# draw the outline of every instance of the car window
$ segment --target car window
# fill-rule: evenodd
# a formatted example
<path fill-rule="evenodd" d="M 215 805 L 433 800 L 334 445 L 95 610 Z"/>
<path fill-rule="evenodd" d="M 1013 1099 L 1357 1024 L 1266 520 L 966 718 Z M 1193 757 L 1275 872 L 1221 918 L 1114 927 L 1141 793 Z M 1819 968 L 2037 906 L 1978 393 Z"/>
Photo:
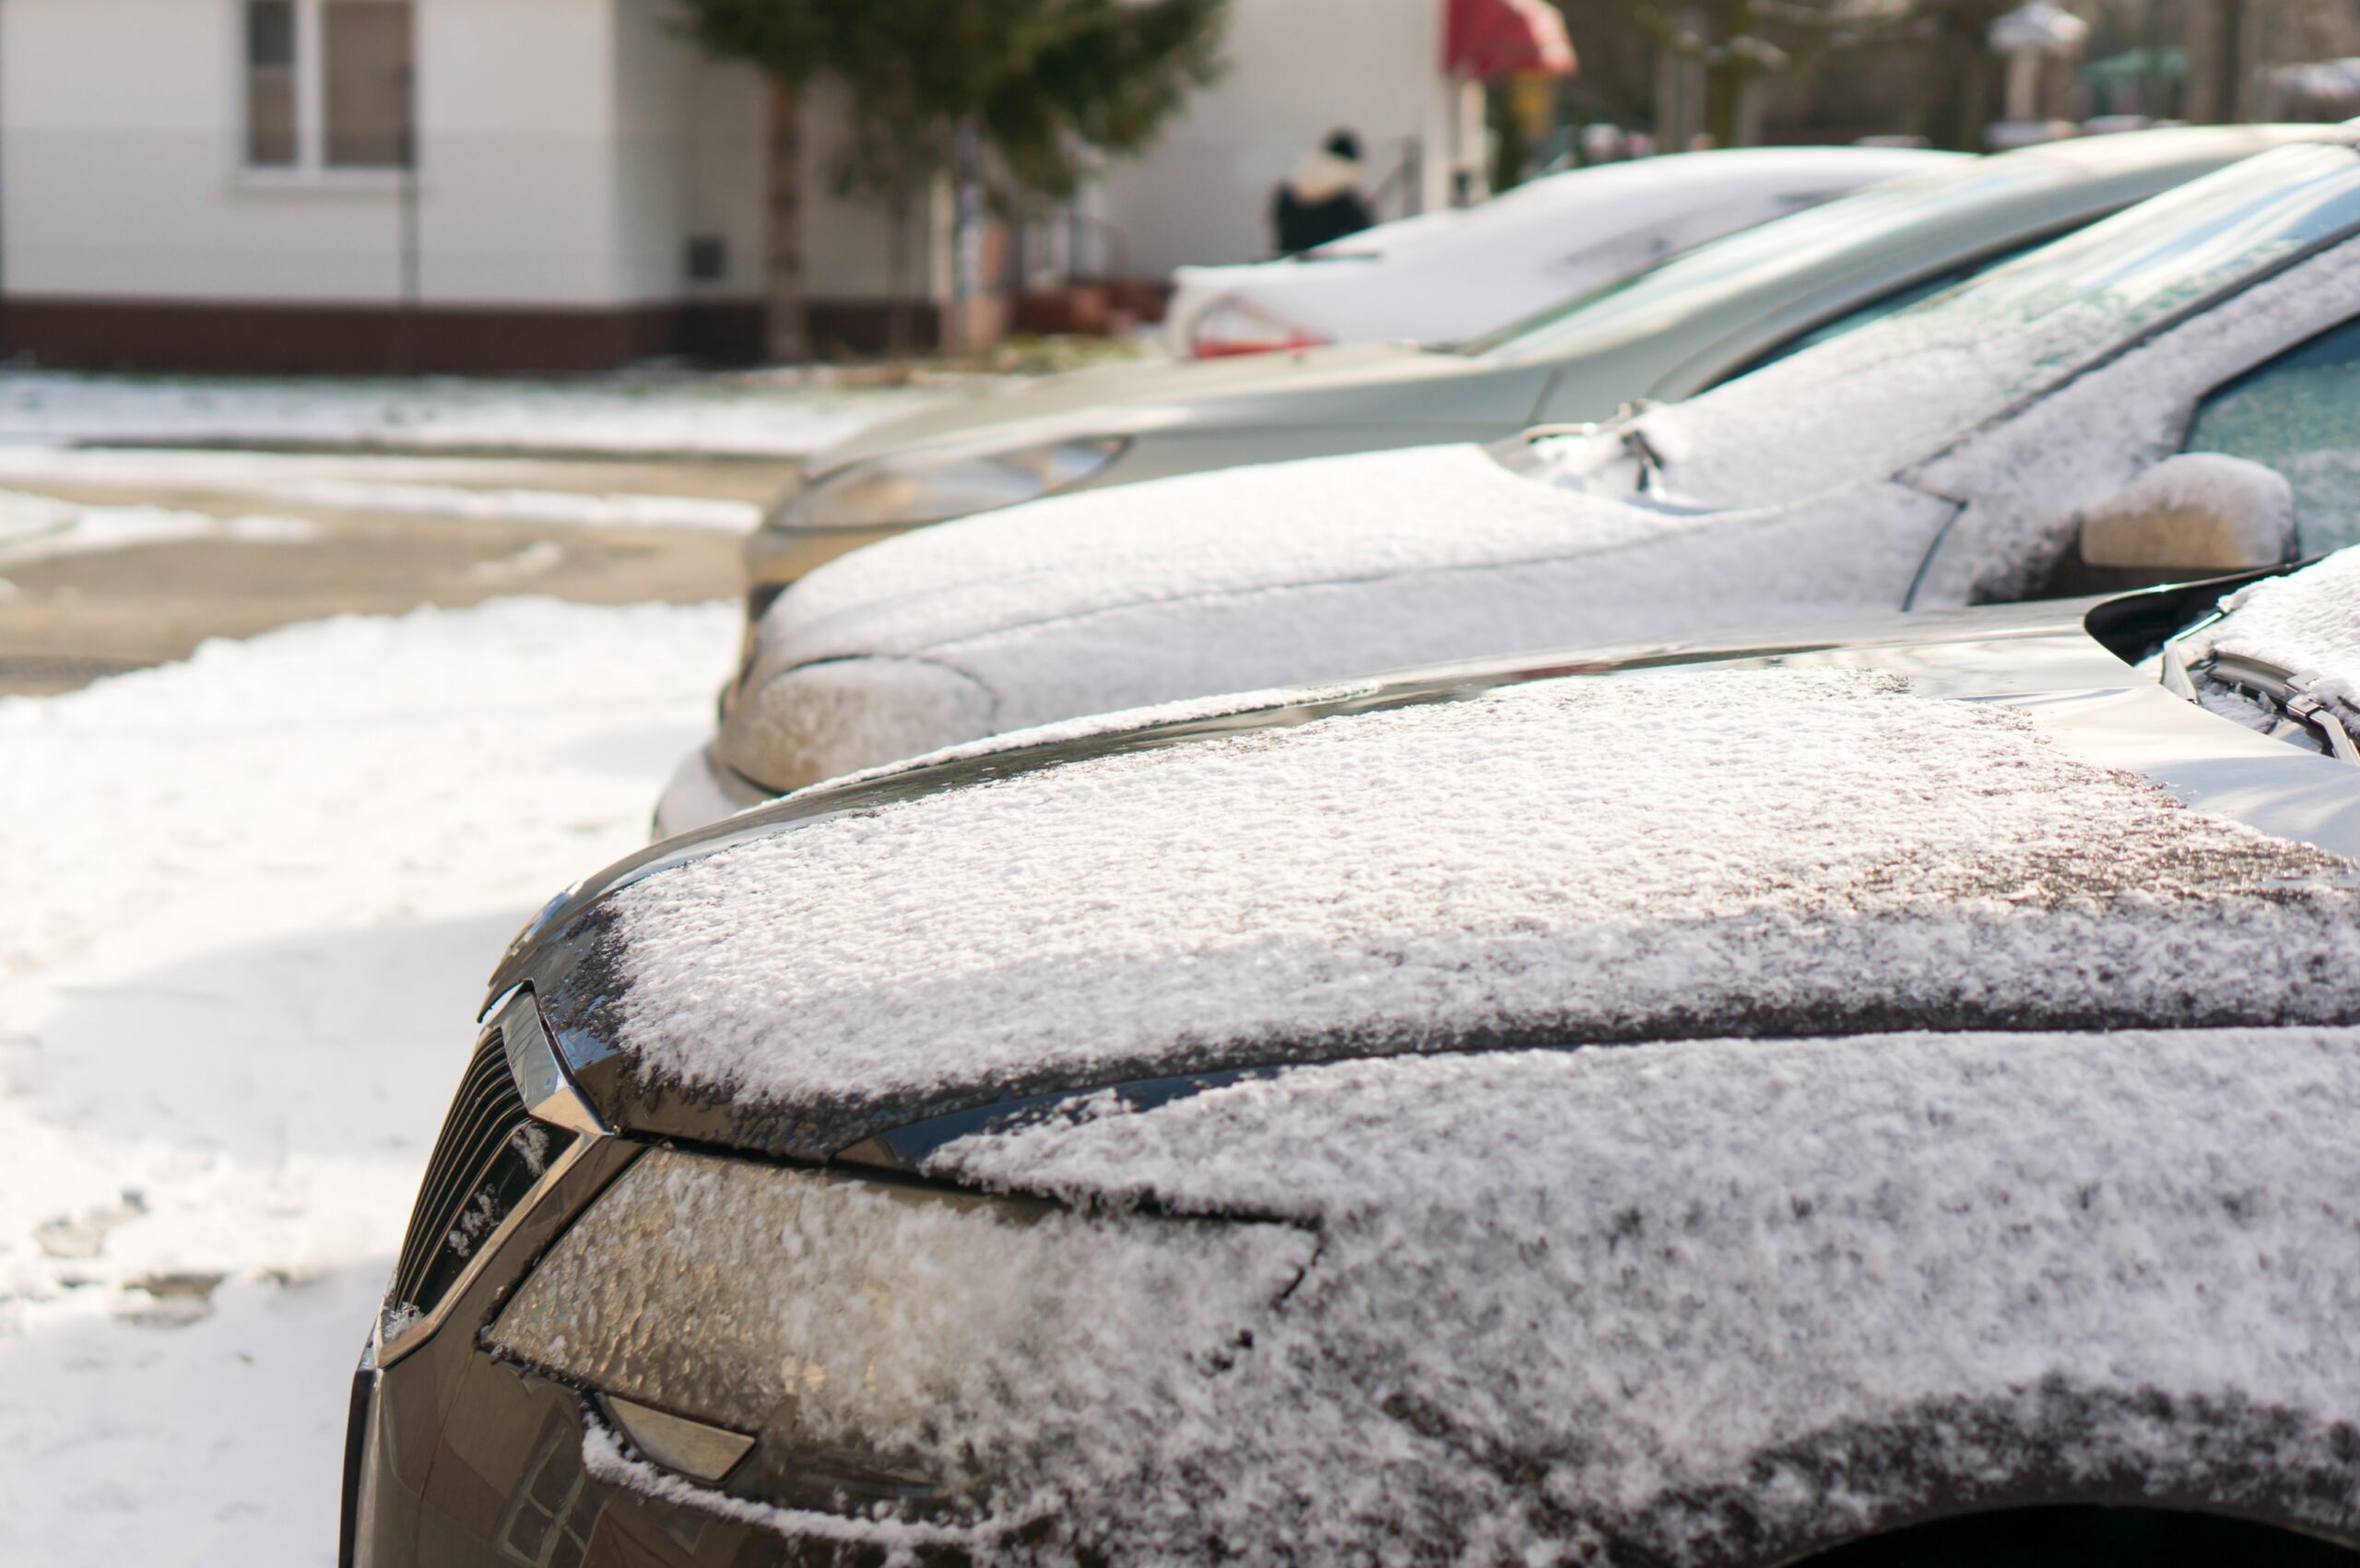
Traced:
<path fill-rule="evenodd" d="M 1717 378 L 1710 384 L 1717 385 L 1852 331 L 1924 301 L 2016 258 L 2048 238 L 2045 237 L 1896 289 L 1849 312 L 1811 328 L 1754 357 L 1736 371 Z"/>
<path fill-rule="evenodd" d="M 2045 164 L 1992 160 L 1901 180 L 1834 200 L 1697 246 L 1629 277 L 1575 297 L 1464 346 L 1464 351 L 1518 361 L 1594 351 L 1640 336 L 1781 277 L 1806 277 L 1833 256 L 1872 248 L 1878 240 L 1989 202 L 1998 195 L 2061 182 L 2059 171 Z"/>
<path fill-rule="evenodd" d="M 2360 318 L 2312 338 L 2214 390 L 2198 406 L 2184 449 L 2245 457 L 2278 471 L 2293 487 L 2301 548 L 2307 555 L 2360 544 Z"/>

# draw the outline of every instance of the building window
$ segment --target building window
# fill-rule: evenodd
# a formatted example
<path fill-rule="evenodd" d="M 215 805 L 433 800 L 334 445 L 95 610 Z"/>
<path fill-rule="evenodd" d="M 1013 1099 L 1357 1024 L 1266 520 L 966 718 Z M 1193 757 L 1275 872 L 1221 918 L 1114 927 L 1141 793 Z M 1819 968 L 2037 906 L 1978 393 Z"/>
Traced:
<path fill-rule="evenodd" d="M 408 0 L 327 0 L 324 7 L 325 164 L 339 168 L 407 168 L 412 161 L 411 85 L 412 6 Z"/>
<path fill-rule="evenodd" d="M 243 0 L 245 92 L 244 163 L 257 170 L 383 170 L 412 167 L 415 159 L 413 5 L 410 0 Z"/>
<path fill-rule="evenodd" d="M 246 162 L 255 167 L 285 167 L 299 161 L 295 0 L 246 0 L 245 12 L 246 108 Z"/>

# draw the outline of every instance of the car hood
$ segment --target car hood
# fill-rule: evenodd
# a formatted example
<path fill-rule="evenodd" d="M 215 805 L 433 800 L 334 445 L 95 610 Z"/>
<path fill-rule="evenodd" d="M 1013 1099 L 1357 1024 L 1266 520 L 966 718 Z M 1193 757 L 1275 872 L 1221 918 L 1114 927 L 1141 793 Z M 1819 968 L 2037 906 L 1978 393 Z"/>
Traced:
<path fill-rule="evenodd" d="M 2174 699 L 2089 637 L 2071 606 L 1924 618 L 1853 635 L 1622 650 L 1225 701 L 1146 719 L 1095 721 L 798 795 L 622 864 L 559 902 L 519 939 L 494 987 L 530 983 L 584 1089 L 616 1122 L 804 1159 L 863 1149 L 891 1163 L 903 1131 L 1009 1101 L 1143 1080 L 1382 1056 L 1719 1035 L 1844 1034 L 1894 1028 L 2035 1030 L 2338 1023 L 2360 1017 L 2359 774 Z"/>
<path fill-rule="evenodd" d="M 1279 1306 L 1248 1315 L 1238 1361 L 1186 1387 L 1206 1401 L 1172 1438 L 1170 1382 L 1106 1369 L 1169 1365 L 1142 1329 L 1180 1316 L 1168 1297 L 1139 1312 L 1137 1338 L 1090 1337 L 1044 1380 L 1083 1427 L 1041 1441 L 1036 1411 L 987 1401 L 943 1423 L 1009 1481 L 1052 1491 L 1077 1533 L 1162 1547 L 1172 1560 L 1269 1561 L 1268 1541 L 1321 1541 L 1332 1561 L 1373 1560 L 1401 1539 L 1482 1540 L 1482 1561 L 1559 1561 L 1581 1542 L 1614 1542 L 1604 1561 L 1726 1565 L 1784 1562 L 1843 1539 L 1965 1510 L 2061 1503 L 2223 1510 L 2347 1541 L 2360 1539 L 2360 1506 L 2343 1457 L 2360 1381 L 2347 1345 L 2360 1268 L 2351 1117 L 2360 1110 L 2360 1031 L 2285 1029 L 1878 1036 L 1394 1058 L 1300 1068 L 1150 1106 L 1108 1096 L 963 1138 L 931 1162 L 932 1173 L 985 1188 L 1050 1194 L 1087 1209 L 1277 1220 L 1249 1258 L 1303 1227 L 1318 1245 Z"/>
<path fill-rule="evenodd" d="M 1894 485 L 1865 487 L 1780 509 L 1694 511 L 1576 491 L 1510 470 L 1494 450 L 1460 443 L 1297 461 L 1065 496 L 928 529 L 842 558 L 796 583 L 767 610 L 715 754 L 759 784 L 781 791 L 942 746 L 1092 712 L 1481 654 L 1896 607 L 1953 505 Z"/>
<path fill-rule="evenodd" d="M 1074 435 L 1121 434 L 1186 420 L 1198 405 L 1280 394 L 1292 396 L 1384 382 L 1463 373 L 1481 362 L 1398 344 L 1364 344 L 1331 348 L 1205 360 L 1114 366 L 1048 378 L 1005 392 L 957 399 L 867 429 L 810 460 L 806 468 L 815 474 L 901 449 L 942 444 L 1019 444 Z M 1306 403 L 1301 416 L 1304 422 L 1319 422 L 1321 410 Z"/>

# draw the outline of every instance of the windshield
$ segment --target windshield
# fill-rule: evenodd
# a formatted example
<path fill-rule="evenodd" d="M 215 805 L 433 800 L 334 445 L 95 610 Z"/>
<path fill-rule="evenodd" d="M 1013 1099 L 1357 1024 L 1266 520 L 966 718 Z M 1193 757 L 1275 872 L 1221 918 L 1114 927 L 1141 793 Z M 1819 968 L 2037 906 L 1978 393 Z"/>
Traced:
<path fill-rule="evenodd" d="M 1650 443 L 1666 456 L 1676 492 L 1719 504 L 1812 493 L 1924 458 L 1966 430 L 2165 325 L 2177 313 L 2242 288 L 2276 265 L 2360 227 L 2360 159 L 2342 146 L 2290 147 L 2243 160 L 2037 250 L 1954 289 L 1734 381 L 1696 400 L 1652 408 L 1640 420 Z"/>
<path fill-rule="evenodd" d="M 1461 347 L 1463 351 L 1511 362 L 1568 357 L 1625 344 L 1776 279 L 1806 275 L 1835 257 L 1873 248 L 1880 240 L 1986 204 L 1998 195 L 2062 183 L 2067 171 L 2056 163 L 2003 157 L 1897 181 L 1697 246 L 1624 278 L 1582 294 Z"/>

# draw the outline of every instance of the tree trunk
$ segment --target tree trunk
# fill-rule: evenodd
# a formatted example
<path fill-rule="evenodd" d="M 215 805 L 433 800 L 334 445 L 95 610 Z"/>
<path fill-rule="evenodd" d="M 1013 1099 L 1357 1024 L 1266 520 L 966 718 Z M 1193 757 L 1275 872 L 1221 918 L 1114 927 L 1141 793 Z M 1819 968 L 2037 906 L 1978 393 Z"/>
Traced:
<path fill-rule="evenodd" d="M 1921 59 L 1924 83 L 1922 128 L 1933 147 L 1976 153 L 1983 149 L 1985 126 L 1989 115 L 1991 57 L 1988 43 L 1988 26 L 2006 7 L 2006 0 L 1963 0 L 1936 13 L 1934 33 Z"/>
<path fill-rule="evenodd" d="M 1707 65 L 1705 89 L 1705 129 L 1716 147 L 1727 148 L 1738 146 L 1741 128 L 1742 103 L 1746 84 L 1753 67 L 1753 61 L 1733 45 L 1752 33 L 1752 0 L 1725 0 L 1720 23 L 1721 55 Z M 1671 147 L 1661 150 L 1679 151 L 1682 148 Z"/>
<path fill-rule="evenodd" d="M 909 159 L 902 158 L 890 195 L 889 300 L 885 351 L 890 359 L 904 359 L 913 351 L 913 310 L 910 277 L 910 259 L 912 225 Z"/>
<path fill-rule="evenodd" d="M 798 362 L 809 357 L 804 289 L 797 100 L 790 86 L 773 81 L 770 90 L 765 346 L 767 357 L 774 362 Z"/>
<path fill-rule="evenodd" d="M 1740 145 L 1743 95 L 1751 70 L 1742 60 L 1727 59 L 1708 68 L 1706 79 L 1705 129 L 1715 147 L 1727 148 Z M 1680 147 L 1662 150 L 1680 151 Z"/>

